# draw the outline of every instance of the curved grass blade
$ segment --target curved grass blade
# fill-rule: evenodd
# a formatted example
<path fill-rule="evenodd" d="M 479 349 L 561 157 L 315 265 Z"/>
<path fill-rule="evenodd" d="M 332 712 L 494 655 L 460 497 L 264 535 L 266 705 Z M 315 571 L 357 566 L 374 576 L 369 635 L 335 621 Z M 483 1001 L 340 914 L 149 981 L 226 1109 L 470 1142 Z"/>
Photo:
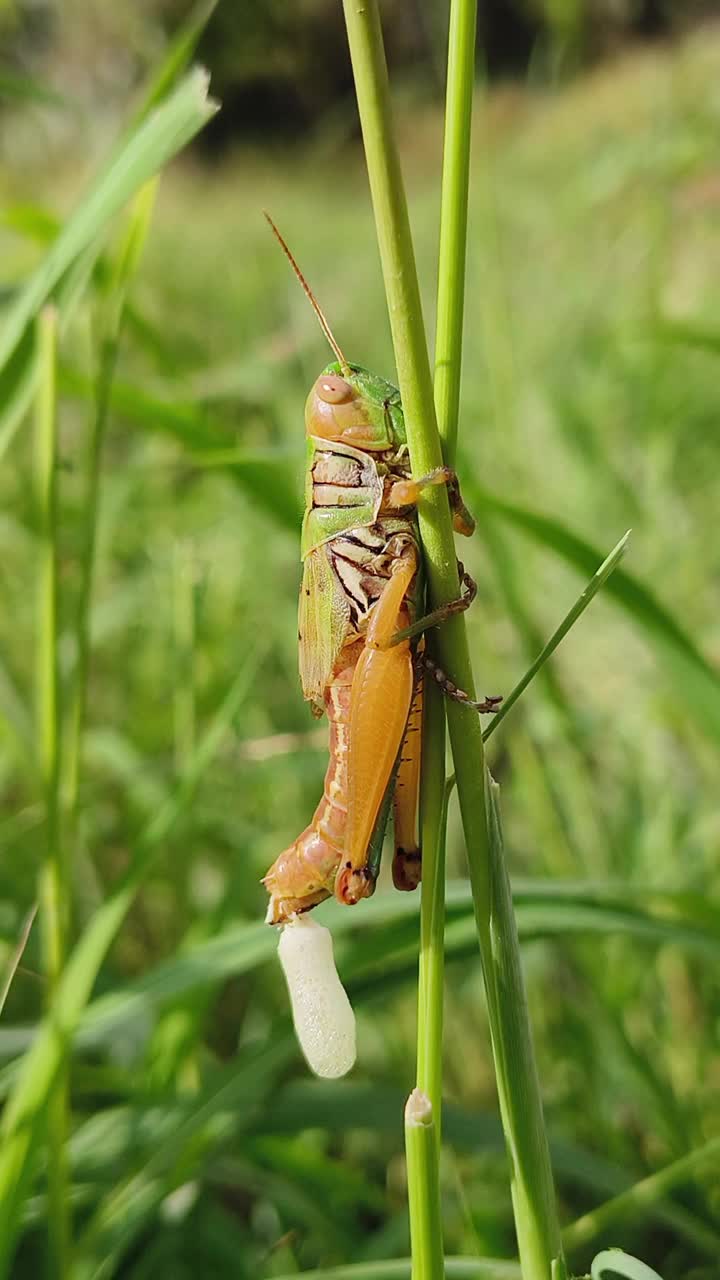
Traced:
<path fill-rule="evenodd" d="M 408 1258 L 381 1262 L 368 1262 L 333 1268 L 302 1272 L 304 1280 L 411 1280 L 412 1270 L 412 1260 Z M 448 1280 L 522 1280 L 519 1264 L 511 1261 L 477 1258 L 445 1257 L 445 1274 Z M 274 1280 L 297 1280 L 295 1275 L 276 1276 Z"/>
<path fill-rule="evenodd" d="M 23 338 L 36 313 L 49 299 L 67 271 L 104 231 L 112 218 L 143 185 L 159 171 L 207 122 L 217 110 L 217 104 L 207 97 L 207 75 L 197 69 L 187 75 L 168 99 L 151 113 L 144 121 L 118 148 L 103 171 L 66 222 L 50 249 L 9 308 L 0 338 L 0 370 L 4 369 Z"/>
<path fill-rule="evenodd" d="M 578 1248 L 588 1243 L 618 1219 L 627 1216 L 634 1217 L 640 1211 L 645 1211 L 677 1186 L 689 1181 L 703 1169 L 716 1167 L 720 1154 L 720 1137 L 715 1137 L 705 1144 L 638 1182 L 582 1217 L 566 1229 L 565 1238 L 568 1248 Z M 717 1256 L 717 1241 L 715 1241 L 713 1256 Z"/>
<path fill-rule="evenodd" d="M 652 1268 L 643 1262 L 619 1249 L 610 1249 L 598 1254 L 591 1264 L 591 1274 L 592 1280 L 602 1280 L 611 1275 L 623 1277 L 627 1280 L 662 1280 L 659 1274 Z"/>

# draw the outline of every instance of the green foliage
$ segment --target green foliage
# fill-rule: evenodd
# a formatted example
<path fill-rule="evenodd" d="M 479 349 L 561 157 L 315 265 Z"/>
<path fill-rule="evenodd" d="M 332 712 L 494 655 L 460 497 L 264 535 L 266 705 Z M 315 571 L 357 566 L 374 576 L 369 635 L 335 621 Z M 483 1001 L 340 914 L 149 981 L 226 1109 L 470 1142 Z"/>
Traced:
<path fill-rule="evenodd" d="M 7 280 L 25 274 L 6 307 L 8 361 L 1 373 L 0 860 L 0 974 L 12 977 L 0 1020 L 3 1099 L 1 1249 L 14 1277 L 40 1272 L 48 1218 L 44 1113 L 59 1063 L 68 1052 L 72 1132 L 68 1153 L 78 1276 L 283 1276 L 305 1268 L 359 1280 L 409 1274 L 401 1111 L 412 1076 L 419 904 L 381 884 L 374 899 L 351 912 L 323 907 L 359 1017 L 359 1065 L 352 1080 L 331 1086 L 308 1080 L 294 1042 L 258 877 L 306 821 L 322 785 L 323 743 L 300 702 L 295 652 L 303 398 L 327 356 L 312 315 L 260 217 L 263 204 L 278 217 L 349 358 L 394 377 L 360 154 L 356 148 L 272 159 L 241 153 L 214 172 L 188 164 L 164 173 L 144 256 L 129 285 L 101 464 L 95 579 L 89 610 L 90 659 L 73 863 L 71 953 L 52 1022 L 46 1020 L 38 926 L 20 945 L 46 847 L 33 734 L 36 525 L 28 417 L 32 344 L 23 336 L 51 289 L 60 308 L 60 667 L 62 688 L 72 687 L 86 509 L 85 452 L 95 413 L 100 338 L 117 251 L 108 217 L 136 188 L 124 185 L 113 205 L 85 204 L 85 232 L 48 274 L 45 244 L 81 188 L 75 174 L 8 173 L 2 255 Z M 519 90 L 477 100 L 459 468 L 481 523 L 462 555 L 481 586 L 468 631 L 483 656 L 483 690 L 512 689 L 609 547 L 632 525 L 627 560 L 487 745 L 504 793 L 505 833 L 563 1221 L 570 1229 L 609 1200 L 569 1259 L 580 1273 L 602 1246 L 618 1243 L 666 1277 L 712 1276 L 720 1238 L 712 1168 L 693 1161 L 717 1130 L 716 1025 L 719 919 L 716 883 L 717 621 L 708 584 L 716 574 L 718 364 L 712 278 L 717 257 L 712 186 L 720 47 L 711 37 L 625 63 L 548 100 Z M 514 1254 L 507 1174 L 496 1110 L 470 896 L 461 868 L 457 813 L 450 806 L 442 1204 L 449 1276 L 512 1277 Z M 434 283 L 438 120 L 401 118 L 422 279 L 430 298 Z M 683 1174 L 627 1196 L 667 1167 Z"/>

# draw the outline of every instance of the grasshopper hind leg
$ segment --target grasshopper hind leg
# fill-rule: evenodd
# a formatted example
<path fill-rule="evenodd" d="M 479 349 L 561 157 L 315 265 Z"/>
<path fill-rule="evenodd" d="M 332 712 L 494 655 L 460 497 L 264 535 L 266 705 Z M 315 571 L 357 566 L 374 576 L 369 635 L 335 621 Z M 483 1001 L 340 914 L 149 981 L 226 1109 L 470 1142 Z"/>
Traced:
<path fill-rule="evenodd" d="M 393 883 L 398 890 L 411 891 L 416 889 L 421 879 L 421 855 L 418 820 L 422 729 L 422 672 L 416 664 L 416 685 L 398 765 L 394 794 L 394 835 L 395 849 L 392 867 Z"/>
<path fill-rule="evenodd" d="M 387 642 L 401 623 L 407 620 L 405 597 L 418 565 L 415 550 L 409 549 L 393 563 L 389 579 L 371 615 L 364 646 L 354 672 L 350 703 L 348 746 L 347 824 L 345 839 L 345 856 L 335 883 L 335 896 L 347 906 L 369 895 L 374 885 L 371 868 L 368 864 L 368 848 L 381 806 L 394 773 L 405 735 L 415 687 L 413 662 L 408 641 L 390 647 Z"/>

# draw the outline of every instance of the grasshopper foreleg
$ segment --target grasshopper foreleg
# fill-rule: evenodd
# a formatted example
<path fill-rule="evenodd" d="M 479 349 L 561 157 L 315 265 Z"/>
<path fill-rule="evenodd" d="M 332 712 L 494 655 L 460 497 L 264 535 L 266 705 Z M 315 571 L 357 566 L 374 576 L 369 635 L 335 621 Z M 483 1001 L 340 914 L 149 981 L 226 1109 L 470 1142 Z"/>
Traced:
<path fill-rule="evenodd" d="M 416 505 L 424 488 L 443 484 L 447 486 L 448 496 L 453 518 L 453 526 L 456 532 L 464 536 L 471 536 L 475 529 L 475 520 L 463 502 L 457 475 L 453 469 L 447 466 L 442 466 L 416 479 L 397 480 L 391 487 L 388 500 L 389 506 L 398 508 Z"/>

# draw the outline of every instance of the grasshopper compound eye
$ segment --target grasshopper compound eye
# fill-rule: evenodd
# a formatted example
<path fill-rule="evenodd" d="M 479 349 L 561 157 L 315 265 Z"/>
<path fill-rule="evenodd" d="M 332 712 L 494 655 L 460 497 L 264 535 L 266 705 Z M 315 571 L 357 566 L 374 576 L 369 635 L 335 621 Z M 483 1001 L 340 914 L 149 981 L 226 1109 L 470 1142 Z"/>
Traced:
<path fill-rule="evenodd" d="M 347 1073 L 354 1064 L 356 1051 L 355 1018 L 346 993 L 342 986 L 334 963 L 332 939 L 328 930 L 304 914 L 295 918 L 283 927 L 279 944 L 279 955 L 289 990 L 296 1034 L 308 1064 L 316 1075 L 326 1078 L 337 1078 Z"/>
<path fill-rule="evenodd" d="M 317 396 L 326 403 L 336 405 L 350 402 L 354 397 L 354 391 L 351 385 L 344 379 L 335 375 L 324 375 L 319 378 L 316 385 Z"/>

